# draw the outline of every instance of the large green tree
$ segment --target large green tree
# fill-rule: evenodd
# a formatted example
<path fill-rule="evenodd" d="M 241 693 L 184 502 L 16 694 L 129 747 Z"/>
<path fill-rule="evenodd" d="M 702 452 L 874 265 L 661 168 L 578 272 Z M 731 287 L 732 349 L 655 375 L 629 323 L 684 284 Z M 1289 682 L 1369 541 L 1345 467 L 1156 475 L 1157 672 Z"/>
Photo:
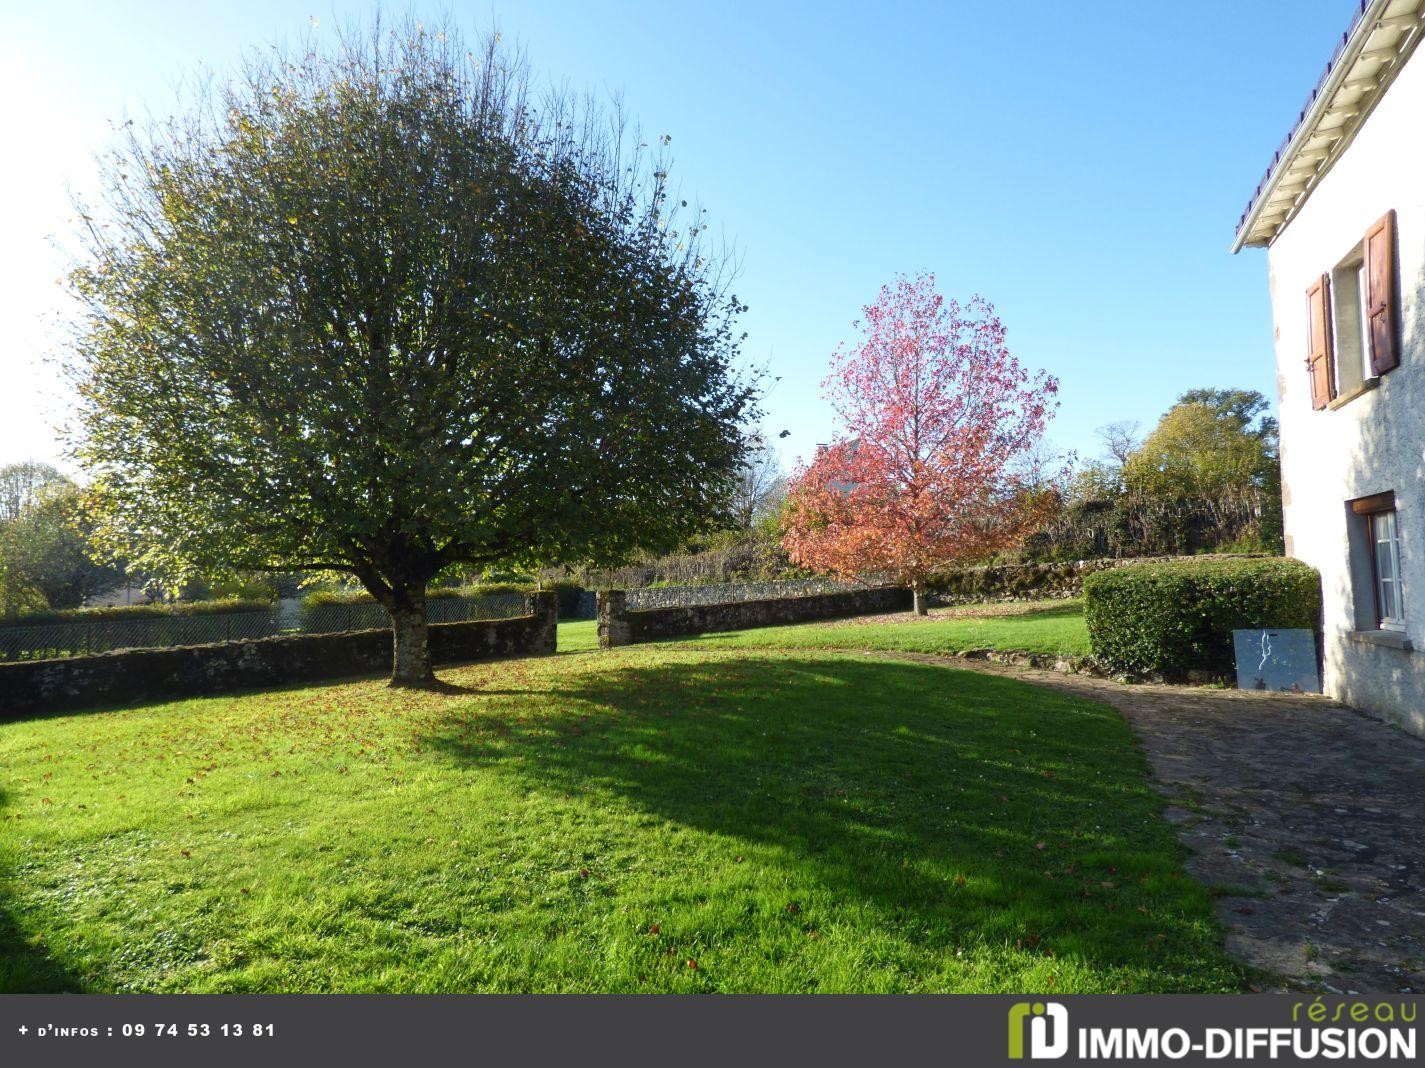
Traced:
<path fill-rule="evenodd" d="M 392 684 L 429 684 L 425 590 L 447 565 L 616 559 L 634 548 L 670 548 L 699 528 L 727 501 L 741 455 L 739 427 L 754 412 L 751 385 L 736 373 L 738 303 L 701 243 L 702 216 L 680 223 L 661 157 L 597 106 L 531 98 L 521 64 L 491 37 L 469 52 L 457 33 L 409 24 L 342 35 L 337 43 L 250 62 L 241 78 L 164 123 L 131 128 L 106 168 L 107 202 L 89 213 L 87 264 L 74 277 L 86 311 L 73 352 L 83 403 L 79 452 L 92 471 L 102 535 L 144 572 L 327 569 L 353 574 L 389 611 L 394 627 Z"/>

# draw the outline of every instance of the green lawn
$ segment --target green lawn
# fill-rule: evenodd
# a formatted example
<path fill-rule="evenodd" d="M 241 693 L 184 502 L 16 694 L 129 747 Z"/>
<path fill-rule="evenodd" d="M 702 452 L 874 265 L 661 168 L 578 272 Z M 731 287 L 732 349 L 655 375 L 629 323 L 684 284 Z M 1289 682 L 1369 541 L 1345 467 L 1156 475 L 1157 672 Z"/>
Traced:
<path fill-rule="evenodd" d="M 1006 679 L 852 654 L 737 650 L 674 643 L 449 669 L 446 694 L 395 692 L 369 681 L 0 724 L 0 989 L 11 991 L 1229 991 L 1243 978 L 1223 954 L 1206 892 L 1182 872 L 1181 851 L 1146 782 L 1144 762 L 1122 718 L 1108 708 Z"/>
<path fill-rule="evenodd" d="M 582 620 L 559 623 L 557 633 L 557 647 L 560 652 L 581 652 L 597 648 L 597 625 L 595 620 Z"/>
<path fill-rule="evenodd" d="M 1090 648 L 1080 599 L 936 609 L 925 619 L 906 614 L 744 630 L 680 639 L 716 647 L 783 649 L 891 650 L 954 655 L 974 648 L 1071 656 L 1089 656 Z M 595 621 L 573 621 L 559 624 L 558 645 L 559 651 L 582 651 L 598 647 Z"/>
<path fill-rule="evenodd" d="M 877 649 L 953 655 L 973 648 L 1086 657 L 1090 651 L 1081 600 L 1061 601 L 939 609 L 923 620 L 909 613 L 866 621 L 857 619 L 789 626 L 761 628 L 698 637 L 698 643 L 718 647 L 800 649 Z"/>

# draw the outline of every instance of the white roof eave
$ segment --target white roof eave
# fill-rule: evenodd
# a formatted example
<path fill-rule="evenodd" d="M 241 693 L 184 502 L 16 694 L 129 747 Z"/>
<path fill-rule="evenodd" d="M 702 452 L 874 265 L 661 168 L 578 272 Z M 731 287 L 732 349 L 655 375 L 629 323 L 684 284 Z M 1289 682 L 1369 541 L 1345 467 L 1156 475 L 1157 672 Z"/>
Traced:
<path fill-rule="evenodd" d="M 1353 27 L 1342 49 L 1240 222 L 1232 248 L 1234 254 L 1247 247 L 1268 246 L 1306 200 L 1312 190 L 1343 151 L 1423 35 L 1421 18 L 1425 13 L 1425 0 L 1371 0 Z M 1369 50 L 1365 48 L 1379 32 L 1382 43 Z"/>

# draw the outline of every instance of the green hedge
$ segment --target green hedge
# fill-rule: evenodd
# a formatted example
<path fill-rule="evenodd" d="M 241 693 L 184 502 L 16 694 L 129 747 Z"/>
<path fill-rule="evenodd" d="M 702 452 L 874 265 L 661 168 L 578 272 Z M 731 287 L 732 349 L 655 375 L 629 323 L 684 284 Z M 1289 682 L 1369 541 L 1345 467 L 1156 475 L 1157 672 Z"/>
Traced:
<path fill-rule="evenodd" d="M 0 626 L 30 626 L 50 624 L 149 618 L 183 617 L 244 612 L 270 612 L 273 604 L 264 600 L 230 598 L 217 600 L 87 608 L 67 610 L 49 610 L 25 612 L 10 616 L 0 616 Z"/>
<path fill-rule="evenodd" d="M 528 584 L 509 582 L 488 582 L 470 586 L 430 588 L 427 593 L 427 600 L 451 597 L 469 598 L 514 593 L 527 593 L 536 589 L 533 583 Z M 343 590 L 322 589 L 308 593 L 302 600 L 303 608 L 312 608 L 324 605 L 354 605 L 375 603 L 374 598 L 367 592 L 361 589 Z"/>
<path fill-rule="evenodd" d="M 1116 671 L 1179 678 L 1194 670 L 1229 677 L 1234 669 L 1232 630 L 1264 627 L 1316 629 L 1321 613 L 1321 582 L 1316 570 L 1294 559 L 1269 558 L 1265 559 L 1174 561 L 1125 566 L 1088 575 L 1084 580 L 1085 618 L 1094 655 L 1106 666 Z"/>
<path fill-rule="evenodd" d="M 561 619 L 573 619 L 578 617 L 581 597 L 586 589 L 577 581 L 562 579 L 544 583 L 544 589 L 556 595 L 558 610 L 558 614 Z"/>

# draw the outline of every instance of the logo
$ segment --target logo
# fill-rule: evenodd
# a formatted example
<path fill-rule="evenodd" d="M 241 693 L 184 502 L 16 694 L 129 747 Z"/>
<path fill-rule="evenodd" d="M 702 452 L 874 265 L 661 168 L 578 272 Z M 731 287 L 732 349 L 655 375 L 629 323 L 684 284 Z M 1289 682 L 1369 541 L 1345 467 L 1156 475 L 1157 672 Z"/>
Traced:
<path fill-rule="evenodd" d="M 1051 1059 L 1063 1057 L 1068 1052 L 1069 1040 L 1067 1009 L 1059 1003 L 1021 1002 L 1010 1006 L 1008 1017 L 1008 1058 L 1017 1060 L 1024 1058 L 1025 1021 L 1028 1017 L 1029 1043 L 1029 1056 L 1034 1059 Z"/>

